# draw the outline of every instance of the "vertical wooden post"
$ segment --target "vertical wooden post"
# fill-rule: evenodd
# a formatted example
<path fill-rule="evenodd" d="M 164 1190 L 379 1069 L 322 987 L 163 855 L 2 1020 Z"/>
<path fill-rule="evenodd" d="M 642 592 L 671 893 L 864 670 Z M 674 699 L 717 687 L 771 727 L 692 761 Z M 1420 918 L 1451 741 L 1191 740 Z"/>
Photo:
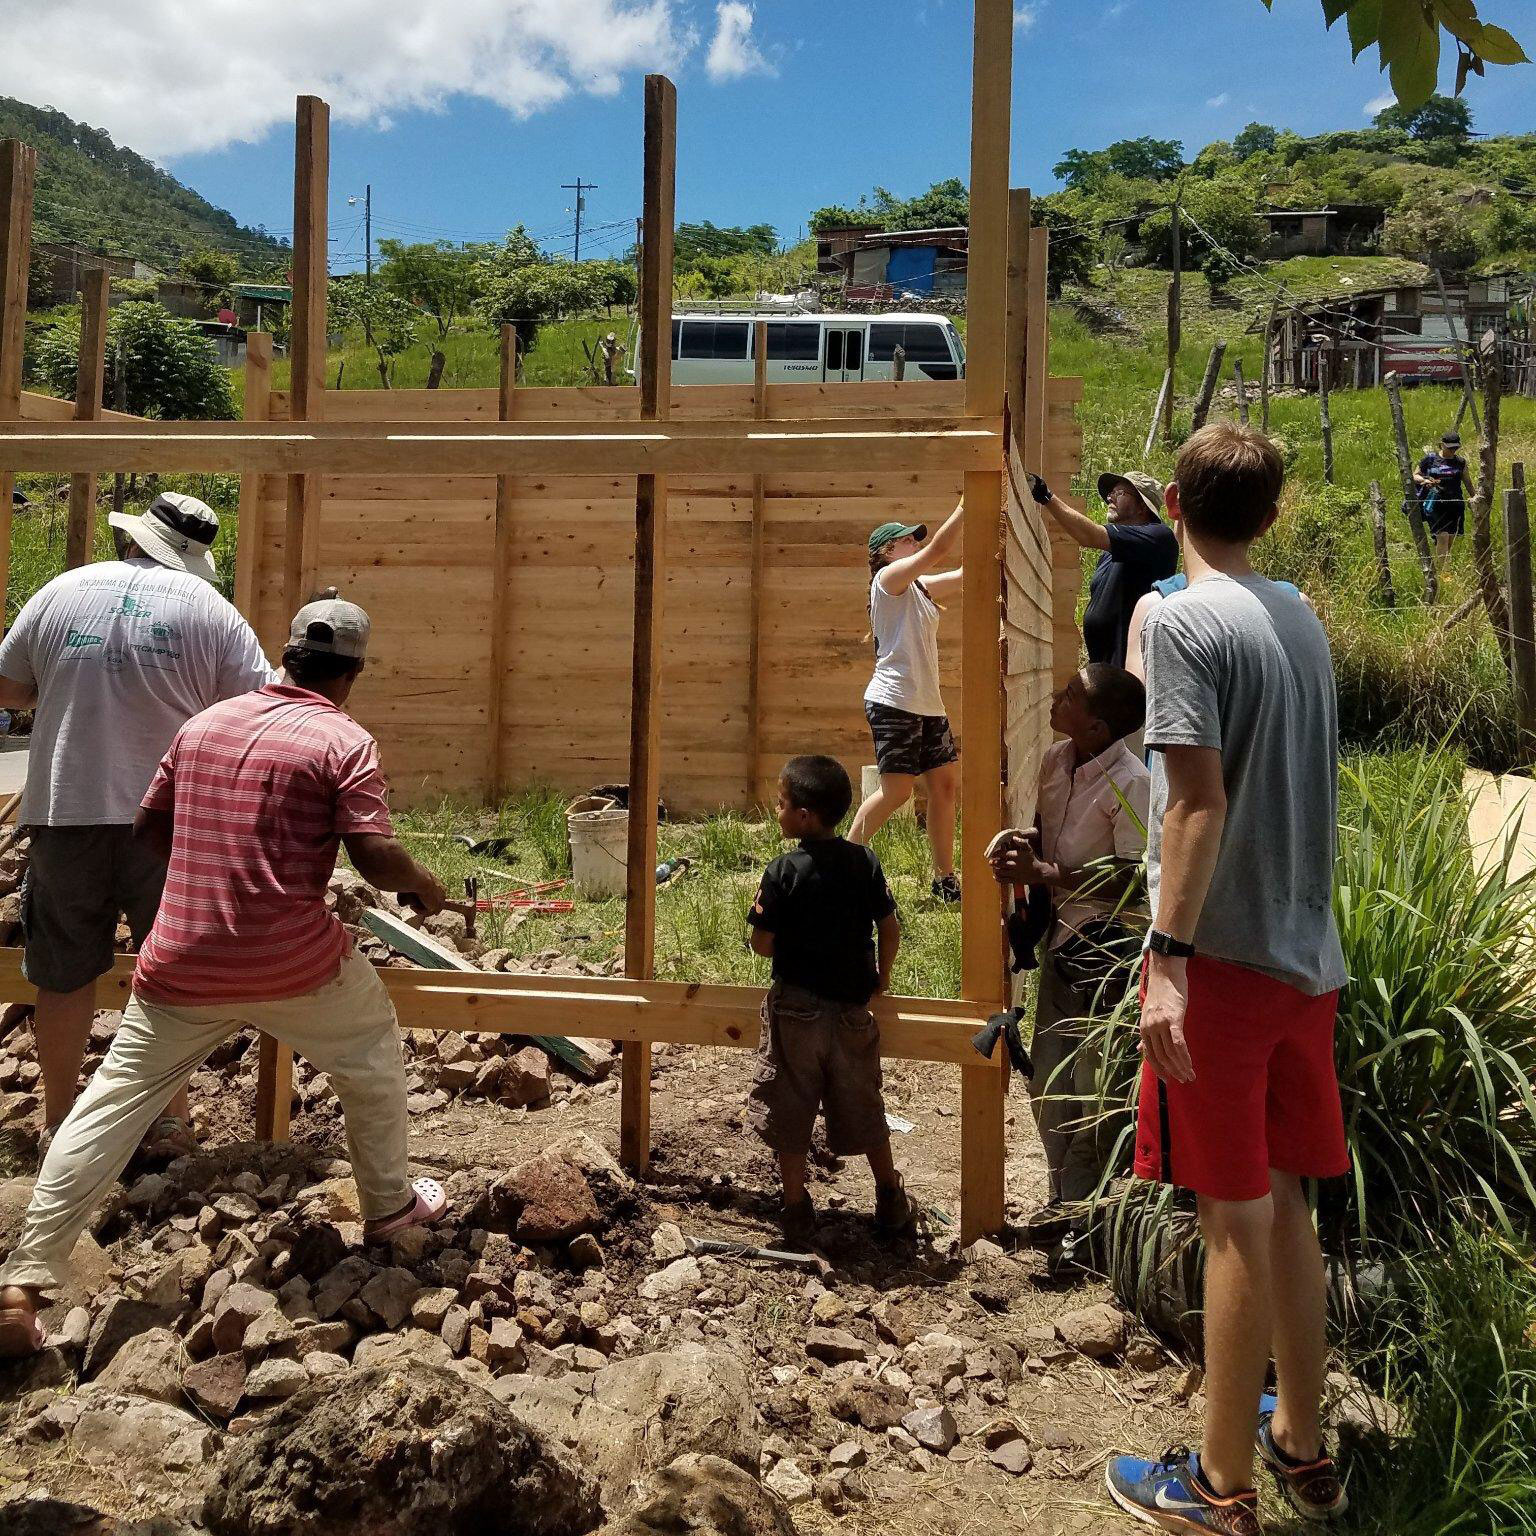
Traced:
<path fill-rule="evenodd" d="M 290 420 L 322 419 L 326 347 L 327 209 L 329 158 L 329 108 L 316 96 L 300 96 L 296 105 L 294 213 L 290 355 Z M 288 476 L 284 544 L 284 627 L 315 586 L 319 523 L 319 479 L 313 475 Z M 264 1035 L 259 1060 L 256 1115 L 257 1137 L 274 1140 L 287 1134 L 292 1084 L 292 1053 L 287 1047 Z"/>
<path fill-rule="evenodd" d="M 1160 399 L 1162 433 L 1165 444 L 1171 442 L 1172 437 L 1177 360 L 1181 344 L 1182 296 L 1182 245 L 1181 214 L 1182 186 L 1173 202 L 1171 220 L 1172 250 L 1172 273 L 1167 292 L 1166 345 L 1166 369 L 1168 384 Z"/>
<path fill-rule="evenodd" d="M 258 624 L 258 576 L 262 561 L 265 532 L 266 499 L 272 484 L 271 476 L 246 475 L 241 477 L 238 505 L 237 545 L 234 596 L 235 605 L 254 629 Z M 270 419 L 272 336 L 261 331 L 247 334 L 243 415 L 246 421 L 266 421 Z"/>
<path fill-rule="evenodd" d="M 1380 482 L 1373 479 L 1369 485 L 1369 497 L 1372 519 L 1374 551 L 1378 569 L 1378 589 L 1383 605 L 1389 608 L 1395 607 L 1395 591 L 1392 578 L 1389 554 L 1385 502 Z"/>
<path fill-rule="evenodd" d="M 1433 604 L 1438 598 L 1438 575 L 1413 477 L 1413 463 L 1406 430 L 1399 374 L 1390 370 L 1383 380 L 1389 401 L 1402 493 L 1402 509 L 1409 522 L 1419 558 L 1425 586 L 1425 601 Z"/>
<path fill-rule="evenodd" d="M 36 156 L 35 150 L 15 139 L 0 143 L 0 421 L 19 419 Z M 0 471 L 0 623 L 3 623 L 11 553 L 13 473 Z"/>
<path fill-rule="evenodd" d="M 661 710 L 659 697 L 665 580 L 667 489 L 662 476 L 637 476 L 625 947 L 625 974 L 645 980 L 653 976 Z M 675 211 L 676 90 L 666 76 L 648 75 L 645 82 L 644 178 L 640 295 L 640 419 L 665 421 L 670 415 L 671 316 Z M 623 1045 L 621 1095 L 621 1161 L 640 1174 L 649 1166 L 651 1042 L 642 1039 Z"/>
<path fill-rule="evenodd" d="M 1335 482 L 1335 471 L 1330 396 L 1330 384 L 1332 349 L 1326 342 L 1317 349 L 1320 419 L 1323 459 L 1323 471 L 1325 483 L 1331 485 Z"/>
<path fill-rule="evenodd" d="M 753 476 L 749 586 L 747 723 L 747 804 L 749 809 L 759 803 L 761 732 L 761 641 L 765 503 L 764 476 Z M 760 420 L 767 417 L 766 376 L 767 321 L 757 321 L 754 327 L 754 378 L 753 401 L 754 416 Z"/>
<path fill-rule="evenodd" d="M 498 806 L 507 792 L 503 735 L 503 720 L 508 622 L 507 594 L 512 537 L 513 478 L 509 475 L 499 475 L 496 484 L 488 703 L 489 779 L 491 794 Z M 501 326 L 498 420 L 514 420 L 517 360 L 517 333 L 514 325 Z"/>
<path fill-rule="evenodd" d="M 82 311 L 74 411 L 75 421 L 95 421 L 101 418 L 110 276 L 104 267 L 86 273 L 82 290 Z M 90 562 L 94 543 L 97 478 L 95 473 L 71 475 L 66 536 L 66 568 L 71 569 Z"/>
<path fill-rule="evenodd" d="M 292 296 L 290 418 L 295 421 L 322 419 L 326 353 L 327 207 L 329 161 L 329 107 L 314 96 L 300 96 L 296 116 Z M 289 617 L 297 610 L 314 586 L 317 565 L 319 481 L 314 475 L 289 476 L 284 547 L 284 594 Z"/>
<path fill-rule="evenodd" d="M 1241 359 L 1234 359 L 1233 372 L 1238 410 L 1239 420 L 1242 425 L 1249 425 L 1250 415 L 1246 383 Z"/>
<path fill-rule="evenodd" d="M 983 853 L 1002 822 L 1001 528 L 1003 501 L 1003 464 L 995 471 L 967 472 L 964 480 L 962 642 L 963 748 L 960 797 L 963 886 L 961 929 L 962 995 L 992 1011 L 1005 1000 L 1001 889 L 991 876 Z M 1009 175 L 1013 18 L 1012 0 L 975 0 L 967 316 L 968 355 L 964 412 L 976 416 L 1001 415 L 1006 401 Z M 1000 1230 L 1004 1221 L 1005 1106 L 1006 1078 L 999 1060 L 962 1068 L 962 1242 Z"/>
<path fill-rule="evenodd" d="M 1523 757 L 1528 763 L 1536 752 L 1536 613 L 1533 609 L 1532 561 L 1523 462 L 1512 465 L 1513 485 L 1504 492 L 1503 509 L 1507 556 L 1512 668 L 1517 726 Z"/>
<path fill-rule="evenodd" d="M 1213 344 L 1192 417 L 1191 426 L 1192 431 L 1197 431 L 1206 424 L 1213 400 L 1227 344 L 1225 340 L 1220 340 Z"/>
<path fill-rule="evenodd" d="M 1009 429 L 1009 442 L 1005 443 L 1005 453 L 1016 443 L 1024 459 L 1037 473 L 1045 473 L 1044 466 L 1031 457 L 1026 447 L 1025 429 L 1030 281 L 1030 225 L 1032 213 L 1031 193 L 1026 189 L 1011 189 L 1009 193 L 1006 315 L 1005 330 L 1005 398 Z"/>
<path fill-rule="evenodd" d="M 1471 372 L 1466 353 L 1460 340 L 1457 326 L 1451 310 L 1442 272 L 1438 267 L 1433 267 L 1433 274 L 1441 307 L 1456 353 L 1463 391 L 1462 408 L 1469 411 L 1475 430 L 1481 433 L 1482 427 L 1475 396 Z M 1459 428 L 1461 413 L 1459 409 L 1457 422 Z"/>
<path fill-rule="evenodd" d="M 1266 323 L 1263 340 L 1263 357 L 1260 381 L 1260 430 L 1266 434 L 1270 431 L 1270 394 L 1272 367 L 1271 357 L 1280 303 L 1284 292 L 1283 288 L 1275 292 Z"/>

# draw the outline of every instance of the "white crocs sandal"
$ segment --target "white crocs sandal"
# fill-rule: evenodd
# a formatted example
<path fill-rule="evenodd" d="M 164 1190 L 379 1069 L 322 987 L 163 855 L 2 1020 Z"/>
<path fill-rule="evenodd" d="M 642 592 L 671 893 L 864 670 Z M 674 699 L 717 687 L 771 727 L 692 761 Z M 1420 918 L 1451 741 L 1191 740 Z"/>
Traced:
<path fill-rule="evenodd" d="M 415 1197 L 412 1205 L 400 1213 L 375 1227 L 365 1228 L 365 1242 L 372 1243 L 381 1241 L 416 1225 L 430 1225 L 438 1221 L 447 1209 L 448 1201 L 444 1187 L 433 1179 L 422 1177 L 412 1181 L 411 1188 Z"/>

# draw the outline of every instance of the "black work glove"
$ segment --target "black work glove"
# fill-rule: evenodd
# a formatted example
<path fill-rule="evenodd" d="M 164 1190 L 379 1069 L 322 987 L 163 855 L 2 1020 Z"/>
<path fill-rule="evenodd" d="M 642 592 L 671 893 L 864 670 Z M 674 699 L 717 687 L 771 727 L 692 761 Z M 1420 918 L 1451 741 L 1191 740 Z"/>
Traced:
<path fill-rule="evenodd" d="M 1048 504 L 1052 499 L 1052 492 L 1043 478 L 1036 474 L 1027 472 L 1027 479 L 1031 494 L 1036 503 L 1043 506 Z"/>

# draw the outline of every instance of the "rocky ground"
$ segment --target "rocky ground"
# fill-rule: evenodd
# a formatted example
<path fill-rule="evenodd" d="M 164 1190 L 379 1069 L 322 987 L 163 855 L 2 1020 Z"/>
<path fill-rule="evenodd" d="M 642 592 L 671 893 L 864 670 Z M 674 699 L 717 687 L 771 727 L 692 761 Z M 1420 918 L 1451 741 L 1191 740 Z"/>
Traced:
<path fill-rule="evenodd" d="M 816 1159 L 814 1192 L 823 1214 L 818 1256 L 803 1265 L 699 1247 L 775 1243 L 773 1163 L 742 1122 L 750 1052 L 655 1049 L 654 1168 L 641 1185 L 617 1167 L 617 1078 L 578 1082 L 536 1048 L 495 1037 L 417 1032 L 408 1039 L 414 1167 L 445 1182 L 453 1205 L 444 1224 L 365 1249 L 340 1117 L 323 1078 L 298 1065 L 293 1142 L 267 1147 L 249 1141 L 256 1054 L 251 1037 L 233 1039 L 192 1081 L 203 1151 L 161 1169 L 132 1169 L 78 1250 L 75 1281 L 49 1315 L 51 1346 L 33 1362 L 0 1369 L 0 1532 L 218 1533 L 478 1531 L 604 1533 L 968 1532 L 1001 1523 L 1040 1534 L 1122 1529 L 1101 1498 L 1103 1462 L 1111 1446 L 1158 1450 L 1193 1433 L 1200 1374 L 1131 1325 L 1096 1281 L 1051 1275 L 1043 1255 L 1011 1243 L 957 1246 L 959 1080 L 950 1069 L 895 1062 L 888 1069 L 888 1108 L 915 1127 L 894 1139 L 911 1188 L 928 1215 L 921 1233 L 892 1245 L 873 1239 L 867 1167 Z M 0 1028 L 0 1253 L 9 1249 L 30 1190 L 38 1109 L 28 1020 L 15 1010 Z M 1039 1201 L 1043 1169 L 1023 1095 L 1012 1101 L 1009 1204 L 1019 1215 Z M 344 918 L 370 896 L 349 884 L 335 892 Z M 94 1062 L 116 1022 L 103 1014 L 92 1037 Z M 439 938 L 475 947 L 440 921 Z"/>

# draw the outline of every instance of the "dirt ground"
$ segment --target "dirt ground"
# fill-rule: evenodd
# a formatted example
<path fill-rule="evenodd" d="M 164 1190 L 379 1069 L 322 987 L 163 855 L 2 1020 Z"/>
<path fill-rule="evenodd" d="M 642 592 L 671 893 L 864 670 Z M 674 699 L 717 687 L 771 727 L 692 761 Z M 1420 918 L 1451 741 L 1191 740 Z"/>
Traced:
<path fill-rule="evenodd" d="M 1104 1460 L 1113 1447 L 1152 1453 L 1195 1436 L 1195 1407 L 1180 1396 L 1188 1366 L 1168 1351 L 1152 1369 L 1149 1337 L 1132 1331 L 1137 1368 L 1118 1358 L 1102 1362 L 1049 1343 L 1053 1318 L 1111 1297 L 1093 1279 L 1052 1279 L 1044 1254 L 1005 1238 L 1009 1258 L 970 1262 L 958 1253 L 959 1081 L 954 1069 L 904 1061 L 887 1066 L 887 1107 L 915 1128 L 892 1138 L 911 1193 L 929 1213 L 927 1236 L 892 1246 L 874 1242 L 869 1221 L 872 1187 L 866 1165 L 814 1158 L 813 1193 L 822 1214 L 821 1247 L 831 1267 L 821 1278 L 785 1265 L 726 1258 L 728 1321 L 713 1315 L 703 1296 L 676 1318 L 634 1317 L 660 1330 L 639 1347 L 663 1348 L 690 1337 L 718 1337 L 745 1355 L 768 1433 L 782 1436 L 812 1473 L 834 1444 L 854 1438 L 870 1446 L 870 1460 L 855 1478 L 856 1496 L 835 1516 L 814 1498 L 792 1510 L 802 1531 L 963 1534 L 1000 1524 L 1045 1536 L 1088 1536 L 1126 1528 L 1102 1492 Z M 803 1350 L 810 1298 L 830 1290 L 858 1315 L 883 1298 L 896 1301 L 918 1331 L 1013 1342 L 1024 1365 L 1021 1379 L 993 1392 L 992 1414 L 1013 1417 L 1032 1444 L 1033 1467 L 1020 1477 L 997 1468 L 964 1427 L 956 1450 L 921 1469 L 886 1451 L 882 1438 L 828 1417 L 819 1366 Z M 771 1158 L 743 1122 L 753 1056 L 747 1051 L 656 1047 L 653 1101 L 654 1163 L 638 1200 L 604 1226 L 606 1305 L 627 1315 L 640 1283 L 660 1266 L 649 1246 L 657 1225 L 672 1221 L 688 1236 L 752 1245 L 775 1244 L 775 1172 Z M 583 1131 L 611 1152 L 617 1151 L 617 1077 L 596 1085 L 563 1085 L 547 1108 L 514 1110 L 462 1096 L 412 1118 L 414 1165 L 445 1180 L 459 1169 L 506 1169 L 570 1132 Z M 77 1462 L 45 1444 L 0 1474 L 0 1496 L 36 1495 L 40 1488 L 78 1505 L 132 1517 L 166 1506 L 162 1491 Z M 250 1081 L 207 1069 L 192 1081 L 205 1146 L 245 1141 L 250 1129 Z M 1007 1186 L 1010 1219 L 1016 1220 L 1040 1203 L 1045 1169 L 1024 1093 L 1016 1086 L 1010 1099 Z M 346 1157 L 339 1118 L 325 1105 L 295 1114 L 292 1150 L 247 1148 L 241 1153 L 263 1162 Z M 107 1248 L 119 1268 L 132 1266 L 132 1237 Z M 0 1374 L 0 1404 L 17 1390 Z"/>

